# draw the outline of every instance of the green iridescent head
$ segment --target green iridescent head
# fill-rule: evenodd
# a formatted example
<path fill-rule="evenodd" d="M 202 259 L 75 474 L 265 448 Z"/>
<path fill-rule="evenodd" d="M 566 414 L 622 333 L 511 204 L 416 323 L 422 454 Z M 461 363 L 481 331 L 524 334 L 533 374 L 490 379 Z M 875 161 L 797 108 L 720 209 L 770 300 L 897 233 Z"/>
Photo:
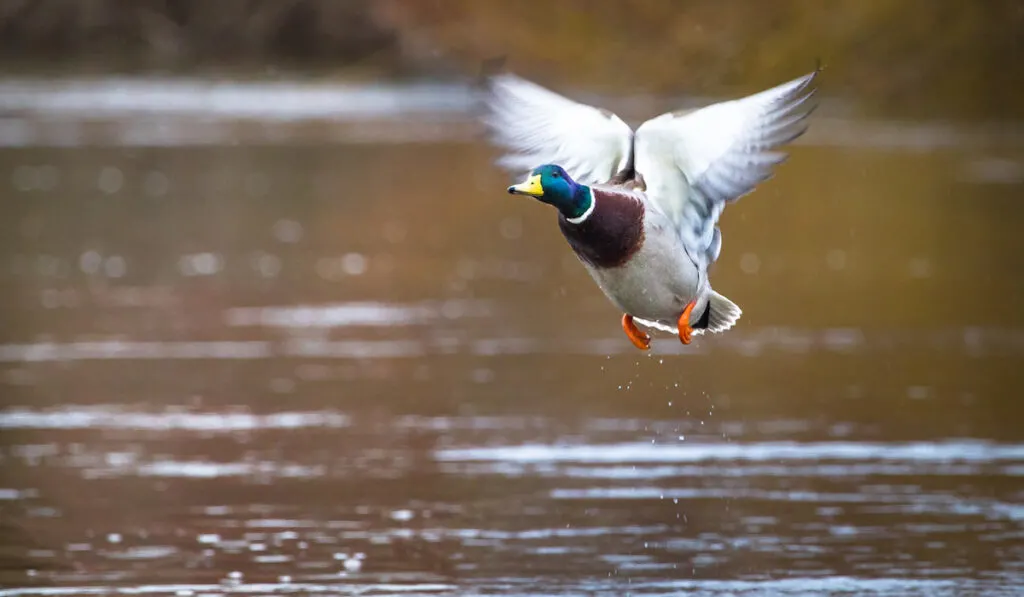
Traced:
<path fill-rule="evenodd" d="M 563 168 L 557 165 L 547 164 L 535 168 L 522 183 L 508 187 L 508 193 L 529 196 L 555 207 L 569 220 L 580 218 L 588 211 L 591 206 L 592 199 L 589 187 L 575 182 L 566 172 Z"/>

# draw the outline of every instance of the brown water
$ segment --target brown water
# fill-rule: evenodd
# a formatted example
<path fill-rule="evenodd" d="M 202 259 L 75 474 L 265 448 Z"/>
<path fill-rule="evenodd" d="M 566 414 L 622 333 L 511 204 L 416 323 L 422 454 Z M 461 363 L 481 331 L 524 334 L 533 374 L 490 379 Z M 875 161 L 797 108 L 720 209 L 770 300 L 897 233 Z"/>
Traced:
<path fill-rule="evenodd" d="M 389 141 L 337 141 L 324 123 L 236 129 L 229 139 L 155 147 L 123 140 L 92 146 L 22 135 L 0 152 L 0 285 L 5 299 L 0 358 L 0 556 L 1 595 L 312 593 L 355 595 L 548 595 L 760 594 L 1010 595 L 1024 583 L 1024 351 L 1023 141 L 1004 130 L 846 121 L 826 115 L 775 178 L 725 212 L 723 254 L 712 277 L 717 288 L 745 308 L 737 329 L 683 346 L 661 335 L 650 355 L 635 351 L 622 333 L 615 313 L 568 251 L 547 208 L 507 194 L 484 146 L 462 139 L 400 142 L 405 124 L 392 125 Z M 174 125 L 198 130 L 214 124 L 186 119 Z M 427 128 L 443 139 L 457 124 Z"/>

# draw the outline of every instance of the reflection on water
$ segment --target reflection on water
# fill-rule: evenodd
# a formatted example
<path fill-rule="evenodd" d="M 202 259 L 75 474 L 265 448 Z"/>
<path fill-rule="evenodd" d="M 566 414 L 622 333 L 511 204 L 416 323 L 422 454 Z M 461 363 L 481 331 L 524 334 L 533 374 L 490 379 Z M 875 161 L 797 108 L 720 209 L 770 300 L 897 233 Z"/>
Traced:
<path fill-rule="evenodd" d="M 175 114 L 154 113 L 151 94 L 111 95 L 105 82 L 56 99 L 40 84 L 6 83 L 0 132 L 0 284 L 8 316 L 0 334 L 0 467 L 0 595 L 315 593 L 363 595 L 604 595 L 1011 594 L 1024 580 L 1024 450 L 1019 363 L 1024 351 L 1019 189 L 1024 147 L 1018 129 L 848 121 L 827 112 L 775 179 L 723 215 L 725 242 L 714 283 L 745 309 L 737 329 L 684 346 L 659 336 L 651 354 L 636 352 L 621 334 L 616 314 L 566 249 L 547 210 L 509 197 L 463 115 L 469 103 L 460 89 L 261 89 L 280 101 L 253 102 L 249 87 L 160 88 L 178 101 Z M 227 139 L 261 143 L 232 147 Z"/>

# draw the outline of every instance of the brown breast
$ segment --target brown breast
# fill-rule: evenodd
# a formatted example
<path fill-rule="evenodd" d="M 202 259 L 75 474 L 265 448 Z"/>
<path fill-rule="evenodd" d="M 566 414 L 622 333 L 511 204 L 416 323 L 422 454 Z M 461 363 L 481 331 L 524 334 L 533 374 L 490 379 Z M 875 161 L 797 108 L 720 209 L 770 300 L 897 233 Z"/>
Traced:
<path fill-rule="evenodd" d="M 591 188 L 595 205 L 593 212 L 585 221 L 579 224 L 571 224 L 563 215 L 559 214 L 559 225 L 560 229 L 574 251 L 583 261 L 597 268 L 611 268 L 623 265 L 640 249 L 644 240 L 644 204 L 631 193 L 602 188 Z"/>

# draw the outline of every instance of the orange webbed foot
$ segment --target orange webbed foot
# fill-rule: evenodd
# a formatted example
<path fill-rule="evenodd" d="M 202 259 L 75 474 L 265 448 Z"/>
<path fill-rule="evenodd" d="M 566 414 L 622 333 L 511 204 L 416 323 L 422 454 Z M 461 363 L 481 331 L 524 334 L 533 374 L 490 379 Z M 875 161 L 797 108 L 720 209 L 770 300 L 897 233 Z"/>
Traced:
<path fill-rule="evenodd" d="M 678 323 L 678 334 L 681 342 L 685 345 L 691 344 L 693 329 L 689 323 L 692 312 L 696 304 L 696 298 L 688 303 L 679 318 Z"/>
<path fill-rule="evenodd" d="M 632 316 L 628 314 L 624 314 L 621 321 L 623 329 L 628 337 L 635 347 L 642 350 L 649 350 L 651 339 L 649 335 L 639 329 L 636 325 Z"/>

